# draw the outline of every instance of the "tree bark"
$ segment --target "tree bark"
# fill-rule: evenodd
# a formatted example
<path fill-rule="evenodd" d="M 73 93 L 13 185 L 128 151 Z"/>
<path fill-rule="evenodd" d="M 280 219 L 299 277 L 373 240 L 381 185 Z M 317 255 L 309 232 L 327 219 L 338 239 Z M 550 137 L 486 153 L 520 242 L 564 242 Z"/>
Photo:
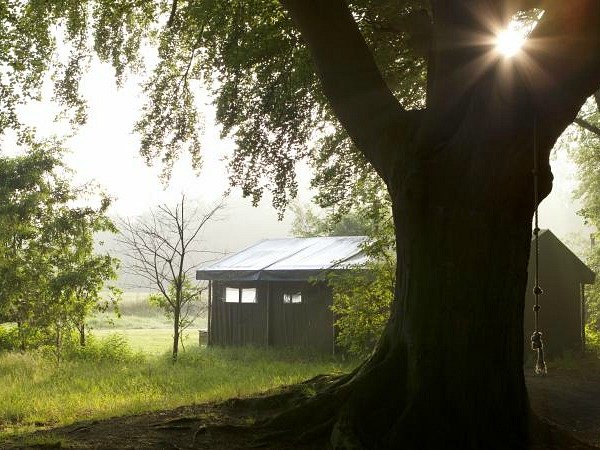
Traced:
<path fill-rule="evenodd" d="M 172 358 L 173 362 L 176 362 L 178 357 L 179 344 L 180 334 L 180 310 L 181 306 L 180 305 L 179 296 L 177 296 L 177 303 L 173 309 L 173 339 L 172 354 Z"/>
<path fill-rule="evenodd" d="M 354 441 L 367 448 L 393 448 L 402 443 L 403 447 L 424 449 L 451 448 L 467 449 L 520 448 L 527 444 L 528 406 L 523 371 L 523 312 L 531 229 L 531 212 L 524 209 L 520 215 L 506 214 L 492 205 L 481 207 L 459 201 L 441 204 L 410 193 L 405 194 L 395 191 L 394 211 L 398 252 L 397 290 L 391 318 L 376 352 L 352 380 L 356 385 L 346 405 L 345 415 L 334 434 L 334 446 L 345 447 L 349 428 Z M 428 189 L 428 198 L 432 200 L 436 195 Z"/>
<path fill-rule="evenodd" d="M 86 343 L 85 330 L 85 323 L 83 322 L 76 328 L 78 328 L 79 336 L 79 343 L 81 347 L 85 347 Z"/>

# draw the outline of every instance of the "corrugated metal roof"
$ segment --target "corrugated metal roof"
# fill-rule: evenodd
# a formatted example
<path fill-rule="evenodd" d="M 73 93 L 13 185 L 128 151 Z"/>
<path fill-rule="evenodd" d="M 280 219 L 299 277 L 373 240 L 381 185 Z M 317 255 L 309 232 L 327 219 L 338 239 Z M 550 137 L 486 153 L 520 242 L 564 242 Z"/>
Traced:
<path fill-rule="evenodd" d="M 213 280 L 305 280 L 323 273 L 327 270 L 341 269 L 360 265 L 366 262 L 367 258 L 362 251 L 362 245 L 366 240 L 366 236 L 344 236 L 336 237 L 290 238 L 264 240 L 239 252 L 197 270 L 196 279 Z"/>

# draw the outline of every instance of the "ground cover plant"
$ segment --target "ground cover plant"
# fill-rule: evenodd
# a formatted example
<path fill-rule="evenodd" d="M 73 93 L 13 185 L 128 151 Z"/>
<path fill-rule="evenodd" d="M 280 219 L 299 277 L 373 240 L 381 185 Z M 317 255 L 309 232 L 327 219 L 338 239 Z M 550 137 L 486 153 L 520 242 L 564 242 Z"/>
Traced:
<path fill-rule="evenodd" d="M 0 439 L 41 427 L 65 425 L 77 421 L 172 408 L 184 405 L 223 400 L 233 397 L 242 397 L 284 385 L 294 384 L 322 373 L 339 374 L 350 370 L 352 365 L 327 356 L 312 355 L 302 351 L 286 350 L 279 351 L 254 348 L 211 348 L 191 346 L 181 353 L 177 363 L 173 364 L 166 347 L 162 355 L 150 355 L 134 351 L 121 336 L 115 335 L 102 339 L 90 339 L 85 349 L 74 346 L 59 364 L 42 352 L 19 353 L 5 352 L 0 355 Z"/>

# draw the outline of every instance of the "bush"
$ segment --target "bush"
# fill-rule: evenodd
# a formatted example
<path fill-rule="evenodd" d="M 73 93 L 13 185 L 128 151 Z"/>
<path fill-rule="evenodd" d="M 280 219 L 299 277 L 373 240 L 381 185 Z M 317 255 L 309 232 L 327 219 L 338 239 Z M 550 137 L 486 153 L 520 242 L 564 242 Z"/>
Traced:
<path fill-rule="evenodd" d="M 92 336 L 88 336 L 85 347 L 80 346 L 74 335 L 65 347 L 64 357 L 68 359 L 80 360 L 93 362 L 102 361 L 106 361 L 122 362 L 143 359 L 143 355 L 134 352 L 124 336 L 117 333 L 109 335 L 103 339 L 97 339 Z"/>
<path fill-rule="evenodd" d="M 13 350 L 17 348 L 18 339 L 16 326 L 9 324 L 0 324 L 0 351 L 8 351 Z"/>
<path fill-rule="evenodd" d="M 390 263 L 369 263 L 364 271 L 355 271 L 338 275 L 332 275 L 329 279 L 329 284 L 333 290 L 333 304 L 332 309 L 335 315 L 336 337 L 336 342 L 341 348 L 352 356 L 363 358 L 370 354 L 379 339 L 387 322 L 394 293 L 394 265 Z"/>

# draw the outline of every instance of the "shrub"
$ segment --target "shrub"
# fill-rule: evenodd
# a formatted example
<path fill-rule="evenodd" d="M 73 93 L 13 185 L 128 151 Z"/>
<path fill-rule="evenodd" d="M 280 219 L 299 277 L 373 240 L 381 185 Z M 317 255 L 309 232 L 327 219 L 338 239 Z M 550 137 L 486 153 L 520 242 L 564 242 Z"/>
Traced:
<path fill-rule="evenodd" d="M 382 333 L 389 316 L 390 308 L 394 293 L 395 267 L 392 263 L 380 262 L 378 263 L 370 263 L 366 266 L 364 271 L 356 271 L 330 276 L 329 283 L 333 291 L 333 304 L 332 309 L 335 315 L 336 337 L 336 343 L 344 350 L 354 357 L 366 357 L 373 349 Z"/>
<path fill-rule="evenodd" d="M 65 353 L 66 358 L 93 362 L 102 361 L 108 362 L 112 361 L 117 362 L 122 362 L 143 359 L 143 355 L 134 352 L 124 336 L 118 333 L 113 333 L 102 339 L 97 339 L 89 335 L 85 346 L 80 346 L 77 340 L 72 338 L 66 346 Z"/>
<path fill-rule="evenodd" d="M 0 327 L 0 351 L 8 351 L 16 349 L 18 345 L 18 340 L 17 331 L 16 327 L 11 324 L 2 324 Z"/>

